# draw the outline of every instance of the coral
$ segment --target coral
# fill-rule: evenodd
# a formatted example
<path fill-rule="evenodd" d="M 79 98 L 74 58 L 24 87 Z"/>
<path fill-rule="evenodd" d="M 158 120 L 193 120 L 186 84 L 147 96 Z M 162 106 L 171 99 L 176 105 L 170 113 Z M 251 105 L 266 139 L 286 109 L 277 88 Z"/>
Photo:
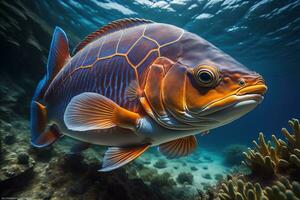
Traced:
<path fill-rule="evenodd" d="M 221 188 L 218 195 L 220 199 L 221 200 L 253 200 L 258 199 L 263 200 L 267 200 L 267 199 L 260 184 L 258 183 L 253 184 L 250 182 L 244 181 L 243 179 L 237 178 L 239 179 L 234 179 L 226 181 L 221 184 Z"/>
<path fill-rule="evenodd" d="M 228 166 L 240 165 L 242 160 L 243 160 L 243 152 L 247 150 L 247 147 L 243 145 L 239 144 L 233 144 L 226 147 L 223 152 L 224 158 L 224 164 Z"/>
<path fill-rule="evenodd" d="M 151 181 L 151 185 L 155 187 L 171 187 L 177 184 L 176 183 L 171 177 L 171 174 L 167 172 L 162 173 L 164 174 L 157 175 L 153 177 Z"/>
<path fill-rule="evenodd" d="M 273 178 L 279 174 L 295 174 L 299 175 L 300 165 L 300 127 L 298 119 L 293 119 L 289 120 L 289 124 L 293 132 L 289 132 L 286 128 L 282 128 L 281 132 L 284 136 L 286 141 L 279 139 L 274 135 L 272 135 L 272 142 L 270 141 L 266 142 L 263 133 L 259 133 L 258 143 L 254 140 L 255 149 L 248 148 L 247 152 L 244 152 L 245 160 L 243 163 L 247 166 L 252 170 L 252 175 L 260 176 L 264 178 Z"/>
<path fill-rule="evenodd" d="M 300 127 L 298 119 L 291 119 L 289 123 L 292 130 L 290 133 L 285 127 L 281 131 L 285 138 L 285 140 L 277 139 L 276 135 L 272 135 L 272 141 L 265 141 L 265 137 L 261 132 L 259 135 L 258 142 L 254 141 L 255 149 L 249 149 L 244 153 L 245 159 L 243 163 L 251 169 L 251 175 L 228 176 L 227 180 L 222 180 L 217 187 L 217 193 L 220 200 L 300 200 L 300 184 L 299 180 L 300 160 Z"/>
<path fill-rule="evenodd" d="M 268 199 L 273 200 L 286 200 L 284 199 L 291 200 L 299 200 L 300 196 L 300 183 L 296 181 L 293 181 L 291 184 L 290 181 L 286 178 L 282 177 L 279 181 L 277 181 L 274 185 L 270 187 L 266 187 L 264 190 Z"/>
<path fill-rule="evenodd" d="M 191 173 L 187 172 L 181 172 L 177 177 L 176 179 L 178 183 L 183 184 L 189 184 L 189 185 L 193 184 L 193 175 Z"/>
<path fill-rule="evenodd" d="M 216 197 L 215 193 L 212 189 L 208 189 L 204 192 L 200 189 L 196 189 L 196 193 L 194 197 L 194 200 L 212 200 L 216 199 Z"/>
<path fill-rule="evenodd" d="M 161 159 L 160 159 L 154 164 L 154 168 L 155 167 L 159 169 L 166 168 L 167 166 L 167 164 L 165 160 Z"/>
<path fill-rule="evenodd" d="M 223 182 L 219 191 L 219 196 L 220 200 L 291 200 L 298 200 L 300 196 L 300 183 L 295 181 L 291 183 L 287 178 L 281 177 L 280 179 L 270 186 L 263 188 L 260 183 L 256 182 L 257 183 L 251 183 L 253 182 L 246 181 L 241 178 L 234 179 Z"/>

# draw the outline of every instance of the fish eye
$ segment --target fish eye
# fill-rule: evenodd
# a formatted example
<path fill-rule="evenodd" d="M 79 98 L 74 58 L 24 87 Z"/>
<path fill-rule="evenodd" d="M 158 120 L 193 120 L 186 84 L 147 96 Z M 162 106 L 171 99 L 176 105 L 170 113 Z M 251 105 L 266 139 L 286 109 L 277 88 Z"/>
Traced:
<path fill-rule="evenodd" d="M 200 81 L 204 83 L 210 83 L 213 79 L 213 74 L 209 71 L 203 70 L 198 72 L 198 77 L 199 81 Z"/>
<path fill-rule="evenodd" d="M 240 86 L 244 86 L 246 83 L 244 79 L 240 79 L 238 82 L 238 83 Z"/>
<path fill-rule="evenodd" d="M 218 83 L 219 79 L 219 75 L 218 70 L 210 66 L 199 66 L 199 67 L 195 69 L 195 73 L 194 74 L 197 81 L 200 85 L 200 86 L 205 87 L 212 87 L 216 85 Z"/>

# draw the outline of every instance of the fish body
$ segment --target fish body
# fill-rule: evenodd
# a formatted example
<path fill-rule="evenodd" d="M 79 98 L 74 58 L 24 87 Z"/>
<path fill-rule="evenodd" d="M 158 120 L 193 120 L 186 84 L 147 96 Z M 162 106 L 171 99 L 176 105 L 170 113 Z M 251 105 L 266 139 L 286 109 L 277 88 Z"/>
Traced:
<path fill-rule="evenodd" d="M 161 152 L 170 158 L 188 155 L 195 149 L 197 143 L 194 135 L 227 124 L 252 110 L 261 100 L 266 87 L 261 76 L 249 70 L 229 56 L 202 38 L 175 26 L 138 19 L 124 19 L 112 23 L 87 36 L 77 47 L 73 57 L 69 56 L 68 42 L 65 34 L 59 27 L 55 30 L 50 49 L 46 75 L 40 83 L 33 98 L 31 106 L 31 121 L 32 145 L 41 147 L 49 145 L 63 135 L 69 136 L 84 142 L 101 145 L 110 146 L 105 155 L 101 171 L 109 171 L 119 167 L 129 162 L 141 154 L 150 146 L 158 145 Z"/>

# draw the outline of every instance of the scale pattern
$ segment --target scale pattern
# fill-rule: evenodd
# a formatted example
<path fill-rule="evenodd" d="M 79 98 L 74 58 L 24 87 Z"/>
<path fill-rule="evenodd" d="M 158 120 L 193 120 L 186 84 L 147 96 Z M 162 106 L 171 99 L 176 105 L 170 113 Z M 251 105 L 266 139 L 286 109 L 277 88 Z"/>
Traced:
<path fill-rule="evenodd" d="M 66 106 L 73 97 L 84 92 L 95 92 L 105 96 L 111 99 L 121 106 L 131 111 L 138 112 L 140 108 L 139 100 L 130 100 L 126 97 L 125 92 L 131 81 L 138 80 L 138 83 L 141 87 L 145 78 L 148 67 L 158 58 L 162 56 L 175 60 L 178 56 L 180 47 L 174 49 L 174 45 L 179 45 L 179 41 L 184 33 L 182 29 L 170 25 L 154 23 L 151 24 L 145 24 L 120 30 L 106 35 L 94 41 L 86 46 L 76 54 L 58 74 L 49 87 L 45 95 L 46 101 L 50 103 L 56 102 L 56 108 L 53 110 L 58 110 L 64 111 Z M 167 51 L 170 46 L 172 51 Z M 62 103 L 57 103 L 58 100 Z"/>

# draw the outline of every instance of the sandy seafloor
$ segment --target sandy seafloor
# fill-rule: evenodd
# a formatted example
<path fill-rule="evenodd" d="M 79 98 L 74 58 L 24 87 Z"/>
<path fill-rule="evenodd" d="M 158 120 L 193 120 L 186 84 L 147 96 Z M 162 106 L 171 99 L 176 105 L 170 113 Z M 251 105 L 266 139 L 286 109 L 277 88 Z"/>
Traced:
<path fill-rule="evenodd" d="M 175 179 L 182 172 L 190 172 L 193 176 L 193 182 L 192 186 L 194 186 L 197 188 L 202 188 L 207 185 L 216 185 L 219 175 L 225 176 L 229 169 L 229 168 L 225 167 L 223 163 L 222 155 L 219 153 L 203 149 L 199 149 L 192 154 L 186 157 L 175 159 L 168 159 L 163 156 L 160 152 L 155 152 L 157 147 L 153 147 L 153 150 L 145 153 L 136 160 L 139 162 L 141 162 L 148 167 L 152 167 L 157 169 L 159 173 L 169 172 Z M 155 167 L 155 163 L 162 160 L 166 160 L 166 167 L 162 168 Z"/>

